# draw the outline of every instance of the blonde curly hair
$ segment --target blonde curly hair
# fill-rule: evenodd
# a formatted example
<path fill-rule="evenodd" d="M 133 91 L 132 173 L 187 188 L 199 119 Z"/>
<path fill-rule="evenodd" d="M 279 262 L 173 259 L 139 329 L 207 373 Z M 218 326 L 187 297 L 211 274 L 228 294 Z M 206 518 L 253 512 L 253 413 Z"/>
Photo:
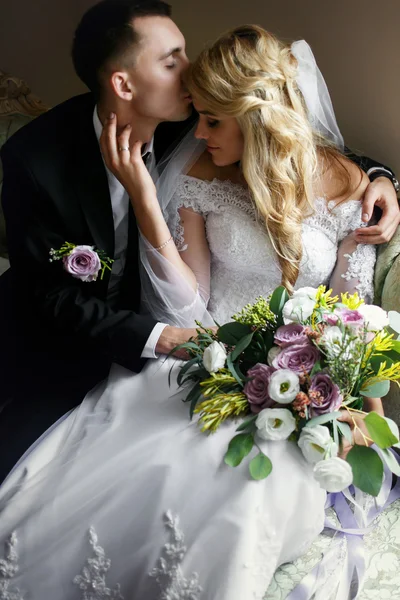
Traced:
<path fill-rule="evenodd" d="M 211 47 L 203 50 L 186 74 L 186 84 L 192 95 L 212 114 L 236 118 L 244 137 L 244 150 L 241 162 L 242 171 L 251 193 L 259 217 L 265 226 L 278 257 L 282 273 L 282 284 L 291 292 L 297 279 L 302 255 L 302 220 L 314 210 L 314 199 L 313 186 L 323 164 L 333 166 L 341 184 L 339 196 L 347 196 L 351 187 L 351 179 L 339 152 L 326 140 L 311 127 L 302 95 L 296 84 L 297 62 L 290 50 L 290 46 L 279 41 L 276 37 L 259 26 L 245 25 L 224 33 Z"/>

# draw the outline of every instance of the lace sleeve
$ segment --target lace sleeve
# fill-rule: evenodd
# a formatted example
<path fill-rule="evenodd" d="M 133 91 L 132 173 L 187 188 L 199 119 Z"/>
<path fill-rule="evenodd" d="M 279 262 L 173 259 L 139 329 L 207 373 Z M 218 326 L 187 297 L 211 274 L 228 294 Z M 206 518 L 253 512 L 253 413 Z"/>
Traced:
<path fill-rule="evenodd" d="M 181 258 L 191 270 L 197 281 L 197 290 L 193 289 L 186 279 L 170 261 L 153 247 L 142 235 L 140 239 L 140 245 L 142 269 L 142 301 L 147 310 L 159 321 L 181 327 L 194 327 L 196 321 L 200 321 L 204 326 L 213 326 L 214 322 L 207 310 L 210 290 L 210 254 L 205 232 L 204 213 L 199 206 L 203 206 L 201 188 L 196 195 L 195 190 L 191 185 L 191 193 L 187 194 L 180 184 L 175 192 L 176 196 L 173 203 L 174 211 L 165 218 L 177 248 L 181 254 Z M 186 237 L 184 241 L 184 229 Z"/>
<path fill-rule="evenodd" d="M 376 259 L 376 247 L 368 244 L 357 244 L 354 237 L 354 230 L 367 225 L 361 220 L 362 207 L 360 201 L 350 201 L 341 205 L 335 209 L 339 217 L 338 240 L 337 262 L 331 277 L 330 285 L 336 293 L 346 292 L 353 293 L 357 291 L 362 298 L 370 304 L 373 300 L 373 288 L 374 270 Z"/>

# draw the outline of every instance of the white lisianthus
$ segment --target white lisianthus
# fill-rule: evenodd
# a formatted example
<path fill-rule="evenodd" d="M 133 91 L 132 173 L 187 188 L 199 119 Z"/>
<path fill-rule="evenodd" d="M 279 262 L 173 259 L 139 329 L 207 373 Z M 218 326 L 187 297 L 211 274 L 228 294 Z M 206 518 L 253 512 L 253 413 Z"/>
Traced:
<path fill-rule="evenodd" d="M 373 332 L 381 331 L 384 327 L 389 325 L 389 320 L 387 312 L 378 306 L 372 305 L 362 305 L 356 310 L 363 316 L 366 327 L 368 331 Z"/>
<path fill-rule="evenodd" d="M 268 408 L 261 411 L 258 415 L 255 423 L 257 428 L 257 432 L 260 438 L 264 440 L 270 440 L 275 441 L 286 440 L 295 429 L 296 427 L 296 421 L 292 414 L 288 409 L 278 408 L 274 409 Z"/>
<path fill-rule="evenodd" d="M 326 347 L 327 352 L 334 356 L 338 355 L 342 349 L 343 338 L 343 334 L 340 328 L 336 326 L 327 326 L 324 331 L 321 341 Z"/>
<path fill-rule="evenodd" d="M 225 366 L 227 355 L 224 347 L 222 343 L 214 341 L 205 349 L 203 356 L 203 364 L 206 370 L 210 373 L 214 373 L 221 369 Z"/>
<path fill-rule="evenodd" d="M 272 346 L 272 347 L 269 351 L 267 357 L 267 362 L 269 366 L 272 366 L 273 360 L 279 355 L 282 350 L 282 348 L 278 346 Z"/>
<path fill-rule="evenodd" d="M 271 375 L 268 389 L 268 393 L 271 399 L 281 404 L 287 404 L 293 401 L 300 390 L 300 384 L 298 375 L 289 369 L 279 369 Z"/>
<path fill-rule="evenodd" d="M 303 287 L 293 293 L 292 297 L 287 301 L 283 308 L 283 317 L 285 325 L 294 322 L 300 322 L 305 320 L 310 317 L 314 309 L 316 302 L 317 289 L 310 287 Z"/>
<path fill-rule="evenodd" d="M 326 490 L 329 492 L 339 492 L 350 486 L 354 478 L 350 464 L 346 461 L 338 457 L 333 457 L 325 460 L 322 460 L 315 464 L 313 471 L 314 477 L 318 482 L 321 488 Z"/>
<path fill-rule="evenodd" d="M 336 456 L 338 452 L 338 447 L 331 437 L 329 430 L 326 426 L 318 425 L 314 427 L 304 427 L 299 437 L 298 444 L 307 462 L 314 464 L 318 463 L 327 456 L 329 457 Z"/>

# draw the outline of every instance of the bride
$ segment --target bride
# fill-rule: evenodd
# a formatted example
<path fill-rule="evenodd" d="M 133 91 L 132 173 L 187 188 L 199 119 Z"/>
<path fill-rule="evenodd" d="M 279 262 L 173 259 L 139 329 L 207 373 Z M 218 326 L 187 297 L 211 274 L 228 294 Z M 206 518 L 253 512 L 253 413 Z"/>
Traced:
<path fill-rule="evenodd" d="M 13 471 L 0 490 L 0 544 L 5 546 L 4 560 L 0 562 L 0 598 L 10 600 L 97 600 L 109 598 L 132 600 L 261 600 L 278 565 L 302 555 L 323 528 L 326 493 L 320 488 L 297 446 L 287 441 L 271 443 L 268 452 L 275 468 L 268 479 L 260 482 L 249 480 L 245 465 L 232 469 L 223 463 L 223 456 L 237 424 L 225 423 L 214 436 L 205 436 L 188 416 L 187 405 L 181 401 L 188 391 L 179 389 L 175 381 L 182 361 L 160 356 L 136 376 L 115 365 L 108 380 L 89 393 L 83 403 L 43 437 Z M 205 325 L 228 322 L 233 314 L 260 295 L 266 296 L 281 282 L 290 290 L 304 286 L 331 285 L 335 291 L 357 291 L 371 301 L 375 248 L 355 243 L 353 231 L 362 225 L 360 199 L 368 182 L 359 169 L 341 154 L 342 142 L 323 80 L 305 41 L 286 46 L 258 26 L 243 26 L 228 33 L 203 52 L 190 69 L 187 83 L 200 117 L 194 136 L 188 135 L 162 170 L 155 187 L 140 157 L 140 143 L 130 139 L 129 127 L 116 139 L 116 117 L 112 114 L 103 131 L 102 150 L 107 164 L 128 190 L 140 229 L 145 306 L 159 321 L 186 327 L 198 319 Z M 378 399 L 370 404 L 379 408 Z"/>

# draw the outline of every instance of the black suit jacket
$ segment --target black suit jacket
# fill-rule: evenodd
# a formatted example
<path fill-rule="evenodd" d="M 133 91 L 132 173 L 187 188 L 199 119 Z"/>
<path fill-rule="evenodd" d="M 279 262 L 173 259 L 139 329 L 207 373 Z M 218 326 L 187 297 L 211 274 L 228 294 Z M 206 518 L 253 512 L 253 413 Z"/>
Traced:
<path fill-rule="evenodd" d="M 12 296 L 13 311 L 20 326 L 24 346 L 29 347 L 36 360 L 69 364 L 76 364 L 85 361 L 94 365 L 117 362 L 133 370 L 140 370 L 143 362 L 139 357 L 156 321 L 150 316 L 139 315 L 140 299 L 140 281 L 138 265 L 138 234 L 133 211 L 129 214 L 129 233 L 126 266 L 122 281 L 119 301 L 112 307 L 106 302 L 110 271 L 106 270 L 104 278 L 88 284 L 75 279 L 63 269 L 61 261 L 49 262 L 49 252 L 51 248 L 59 249 L 64 242 L 94 245 L 112 258 L 114 254 L 114 226 L 107 177 L 93 125 L 94 98 L 90 93 L 70 99 L 31 122 L 10 138 L 1 151 L 4 173 L 2 200 L 6 224 L 11 269 L 7 276 Z M 182 125 L 165 125 L 156 136 L 155 149 L 158 156 L 189 126 L 186 122 Z"/>

